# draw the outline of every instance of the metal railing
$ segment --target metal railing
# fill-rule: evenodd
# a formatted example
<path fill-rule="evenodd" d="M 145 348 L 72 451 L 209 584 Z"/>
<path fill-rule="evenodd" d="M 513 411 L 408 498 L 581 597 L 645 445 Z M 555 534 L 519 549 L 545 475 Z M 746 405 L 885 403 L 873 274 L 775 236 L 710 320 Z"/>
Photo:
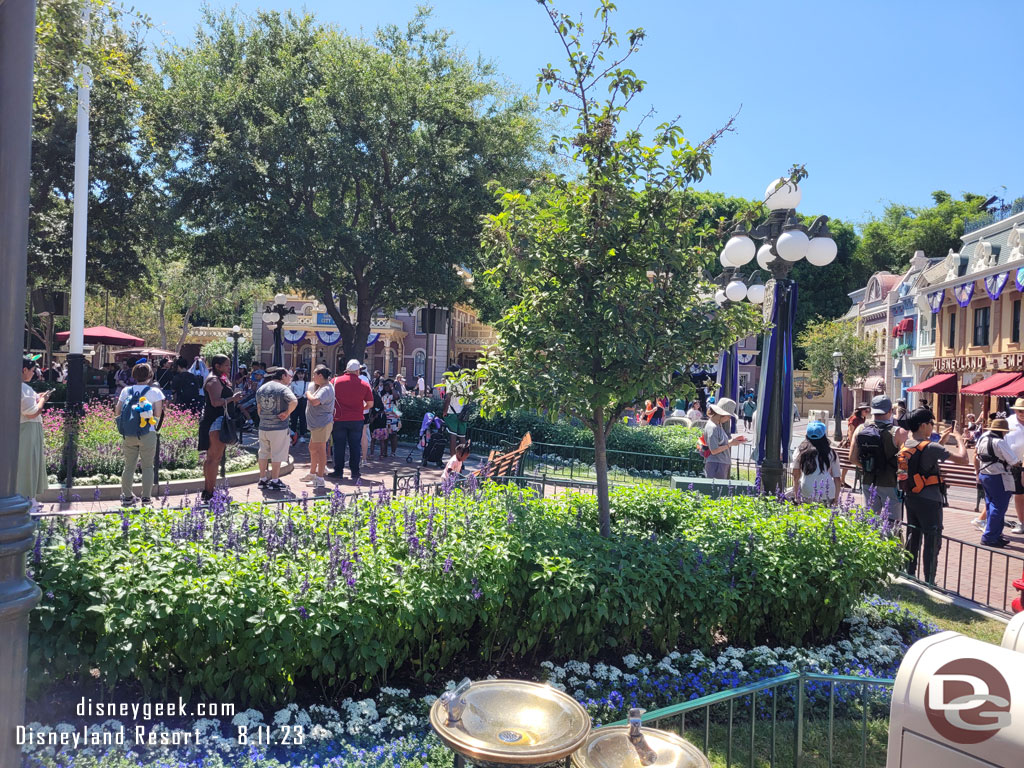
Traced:
<path fill-rule="evenodd" d="M 724 759 L 726 766 L 788 766 L 807 768 L 811 765 L 881 767 L 885 762 L 885 744 L 871 741 L 879 729 L 870 726 L 888 718 L 893 679 L 804 672 L 784 675 L 645 713 L 644 724 L 674 732 L 696 744 L 707 755 L 715 753 Z M 626 725 L 622 719 L 609 725 Z M 856 695 L 845 695 L 851 688 Z"/>
<path fill-rule="evenodd" d="M 1024 577 L 1024 557 L 1011 552 L 941 535 L 941 546 L 936 565 L 935 583 L 925 580 L 924 545 L 923 537 L 914 572 L 904 574 L 910 579 L 928 587 L 975 602 L 994 612 L 1009 616 L 1013 615 L 1011 604 L 1016 595 L 1016 590 L 1012 588 L 1012 581 Z M 905 541 L 912 526 L 901 522 L 903 537 Z"/>
<path fill-rule="evenodd" d="M 1004 210 L 984 214 L 969 220 L 964 223 L 964 235 L 994 223 L 1005 219 L 1018 213 L 1024 212 L 1024 198 L 1018 198 Z"/>

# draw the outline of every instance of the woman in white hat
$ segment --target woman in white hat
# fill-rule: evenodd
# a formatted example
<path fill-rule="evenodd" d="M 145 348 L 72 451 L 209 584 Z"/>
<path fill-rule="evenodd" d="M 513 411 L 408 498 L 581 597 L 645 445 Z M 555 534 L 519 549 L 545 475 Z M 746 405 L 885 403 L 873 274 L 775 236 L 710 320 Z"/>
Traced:
<path fill-rule="evenodd" d="M 745 437 L 738 435 L 730 438 L 727 427 L 731 425 L 731 420 L 736 417 L 737 405 L 733 399 L 725 398 L 708 404 L 708 421 L 704 428 L 703 436 L 707 452 L 705 459 L 705 474 L 707 478 L 728 479 L 730 474 L 732 446 L 745 442 Z"/>

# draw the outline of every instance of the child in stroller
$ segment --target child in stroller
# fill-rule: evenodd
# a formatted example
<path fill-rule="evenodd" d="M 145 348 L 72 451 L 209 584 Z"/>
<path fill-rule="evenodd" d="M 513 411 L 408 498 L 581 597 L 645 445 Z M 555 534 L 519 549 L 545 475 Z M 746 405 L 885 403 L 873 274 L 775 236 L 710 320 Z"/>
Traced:
<path fill-rule="evenodd" d="M 426 466 L 429 461 L 443 467 L 443 456 L 444 448 L 447 444 L 448 431 L 443 419 L 428 411 L 423 417 L 419 434 L 420 438 L 417 447 L 422 453 L 422 465 Z M 407 457 L 407 462 L 412 462 L 416 449 L 414 448 Z"/>

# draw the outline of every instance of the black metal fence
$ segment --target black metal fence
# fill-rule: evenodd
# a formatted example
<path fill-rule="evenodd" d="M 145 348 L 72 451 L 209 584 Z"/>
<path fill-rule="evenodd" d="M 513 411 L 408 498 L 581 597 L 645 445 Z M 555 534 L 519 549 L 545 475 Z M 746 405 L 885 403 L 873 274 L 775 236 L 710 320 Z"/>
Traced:
<path fill-rule="evenodd" d="M 942 535 L 934 582 L 928 582 L 925 577 L 924 546 L 923 541 L 914 571 L 906 574 L 908 578 L 928 587 L 975 602 L 994 612 L 1009 616 L 1012 612 L 1012 602 L 1018 594 L 1012 585 L 1014 580 L 1024 578 L 1024 556 L 1014 553 Z M 911 526 L 905 523 L 900 526 L 905 541 L 909 534 Z"/>

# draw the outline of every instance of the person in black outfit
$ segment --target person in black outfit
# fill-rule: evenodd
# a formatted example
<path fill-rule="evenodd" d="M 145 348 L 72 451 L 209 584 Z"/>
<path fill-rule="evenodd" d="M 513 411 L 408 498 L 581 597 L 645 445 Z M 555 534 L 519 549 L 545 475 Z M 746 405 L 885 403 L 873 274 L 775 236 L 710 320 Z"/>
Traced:
<path fill-rule="evenodd" d="M 220 463 L 225 451 L 226 446 L 220 439 L 220 433 L 225 417 L 232 417 L 230 406 L 242 398 L 242 393 L 235 394 L 229 383 L 230 359 L 225 355 L 219 354 L 213 356 L 209 363 L 210 371 L 203 386 L 204 406 L 199 426 L 198 450 L 206 453 L 203 466 L 204 472 L 204 488 L 202 494 L 202 501 L 209 501 L 213 495 Z"/>
<path fill-rule="evenodd" d="M 189 371 L 190 363 L 180 356 L 175 363 L 175 372 L 170 381 L 169 388 L 173 393 L 173 402 L 177 405 L 197 411 L 203 406 L 203 396 L 201 391 L 202 381 Z"/>

